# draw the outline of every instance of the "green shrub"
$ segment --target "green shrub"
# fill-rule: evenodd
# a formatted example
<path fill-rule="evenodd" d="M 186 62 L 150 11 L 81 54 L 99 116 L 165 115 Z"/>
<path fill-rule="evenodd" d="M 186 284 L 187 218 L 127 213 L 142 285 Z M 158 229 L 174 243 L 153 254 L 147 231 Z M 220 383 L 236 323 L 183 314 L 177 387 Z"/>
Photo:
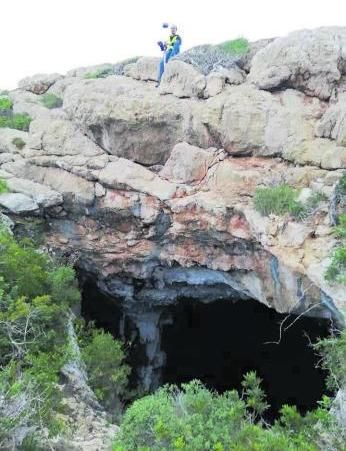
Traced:
<path fill-rule="evenodd" d="M 342 195 L 346 195 L 346 171 L 345 171 L 342 176 L 338 183 L 338 190 Z"/>
<path fill-rule="evenodd" d="M 345 372 L 346 364 L 346 329 L 344 329 L 339 336 L 332 336 L 319 341 L 313 346 L 322 356 L 322 366 L 330 373 L 327 380 L 329 388 L 334 389 L 338 389 L 341 387 L 346 387 L 346 370 Z"/>
<path fill-rule="evenodd" d="M 324 435 L 335 427 L 333 420 L 328 411 L 330 404 L 324 401 L 319 408 L 302 418 L 295 407 L 284 406 L 279 419 L 271 428 L 262 421 L 262 414 L 267 408 L 259 380 L 253 372 L 244 377 L 243 385 L 245 392 L 241 398 L 235 390 L 219 395 L 209 390 L 196 380 L 182 386 L 181 390 L 174 386 L 168 386 L 161 388 L 155 393 L 134 402 L 125 413 L 120 429 L 113 447 L 113 451 L 148 450 L 199 450 L 274 451 L 318 451 Z M 335 445 L 342 443 L 337 432 L 333 438 L 334 449 L 339 449 Z M 324 430 L 320 435 L 319 428 L 322 424 Z M 254 417 L 254 411 L 258 411 Z"/>
<path fill-rule="evenodd" d="M 10 91 L 8 90 L 0 90 L 0 96 L 8 96 L 8 95 Z"/>
<path fill-rule="evenodd" d="M 26 144 L 24 140 L 21 138 L 17 137 L 12 140 L 12 144 L 14 144 L 17 148 L 18 149 L 20 150 L 24 148 Z"/>
<path fill-rule="evenodd" d="M 0 115 L 7 114 L 11 112 L 13 107 L 13 102 L 7 97 L 0 97 Z"/>
<path fill-rule="evenodd" d="M 334 229 L 337 236 L 342 240 L 341 244 L 334 250 L 331 263 L 326 272 L 325 277 L 328 281 L 340 283 L 346 285 L 346 214 L 344 214 L 339 216 L 338 221 L 338 225 Z"/>
<path fill-rule="evenodd" d="M 10 128 L 19 130 L 28 131 L 29 129 L 30 124 L 32 120 L 30 116 L 26 114 L 14 114 L 8 117 L 6 116 L 0 116 L 0 128 Z"/>
<path fill-rule="evenodd" d="M 41 101 L 44 106 L 49 109 L 60 108 L 63 104 L 63 100 L 59 97 L 51 93 L 46 93 L 41 97 Z"/>
<path fill-rule="evenodd" d="M 219 45 L 225 52 L 230 54 L 232 55 L 239 56 L 245 54 L 249 51 L 249 43 L 247 39 L 243 38 L 237 38 L 239 39 L 231 40 L 227 41 Z"/>
<path fill-rule="evenodd" d="M 8 192 L 8 188 L 5 180 L 0 179 L 0 194 Z"/>
<path fill-rule="evenodd" d="M 93 72 L 89 72 L 84 75 L 84 78 L 89 79 L 94 79 L 105 78 L 109 76 L 114 75 L 114 69 L 112 68 L 105 68 L 103 69 L 99 69 Z"/>
<path fill-rule="evenodd" d="M 73 270 L 68 267 L 57 266 L 46 254 L 38 251 L 28 239 L 17 241 L 9 234 L 3 231 L 0 235 L 0 389 L 0 448 L 17 433 L 18 428 L 32 428 L 43 434 L 55 434 L 61 431 L 62 423 L 56 416 L 60 408 L 61 392 L 58 385 L 60 369 L 71 356 L 68 344 L 67 324 L 69 316 L 69 307 L 77 301 L 80 296 Z"/>
<path fill-rule="evenodd" d="M 107 410 L 113 410 L 116 415 L 120 410 L 120 398 L 124 395 L 127 384 L 130 371 L 129 366 L 124 363 L 125 355 L 120 341 L 114 339 L 112 335 L 101 330 L 93 329 L 89 338 L 87 337 L 82 348 L 82 357 L 86 365 L 89 382 L 97 397 Z"/>
<path fill-rule="evenodd" d="M 255 192 L 254 201 L 255 209 L 263 215 L 267 216 L 270 214 L 282 215 L 288 213 L 295 217 L 301 218 L 300 217 L 304 216 L 305 210 L 303 205 L 297 200 L 298 192 L 292 188 L 286 185 L 280 185 L 275 187 L 257 188 Z"/>

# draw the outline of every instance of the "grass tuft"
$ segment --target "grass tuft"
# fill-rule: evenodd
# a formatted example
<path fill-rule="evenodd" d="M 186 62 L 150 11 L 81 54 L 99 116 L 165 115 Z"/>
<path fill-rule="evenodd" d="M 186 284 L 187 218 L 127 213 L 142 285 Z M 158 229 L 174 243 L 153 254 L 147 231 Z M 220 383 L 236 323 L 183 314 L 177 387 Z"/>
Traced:
<path fill-rule="evenodd" d="M 59 97 L 54 94 L 50 93 L 45 93 L 41 98 L 42 105 L 49 109 L 59 108 L 62 107 L 63 103 L 63 100 Z"/>
<path fill-rule="evenodd" d="M 247 39 L 245 38 L 239 38 L 234 40 L 230 40 L 220 44 L 219 47 L 227 53 L 229 54 L 238 56 L 246 54 L 249 50 L 249 43 Z"/>
<path fill-rule="evenodd" d="M 254 201 L 255 209 L 265 216 L 270 214 L 283 215 L 288 213 L 295 217 L 301 217 L 304 213 L 304 206 L 297 200 L 298 192 L 288 185 L 280 185 L 275 187 L 261 188 L 257 188 L 255 192 Z"/>

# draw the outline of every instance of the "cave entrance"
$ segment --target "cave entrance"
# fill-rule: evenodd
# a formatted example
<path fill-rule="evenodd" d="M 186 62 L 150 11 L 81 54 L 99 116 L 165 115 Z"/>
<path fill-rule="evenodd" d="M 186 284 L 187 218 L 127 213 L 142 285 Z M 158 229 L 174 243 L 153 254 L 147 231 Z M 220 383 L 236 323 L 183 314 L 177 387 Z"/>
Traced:
<path fill-rule="evenodd" d="M 317 406 L 317 402 L 326 391 L 325 383 L 326 373 L 320 369 L 316 368 L 319 358 L 309 344 L 318 338 L 329 336 L 329 321 L 305 317 L 301 318 L 283 334 L 279 344 L 269 343 L 279 341 L 279 324 L 286 317 L 256 301 L 251 300 L 234 302 L 230 301 L 218 301 L 210 303 L 197 302 L 193 300 L 183 299 L 175 307 L 170 307 L 171 322 L 163 327 L 161 347 L 166 356 L 166 364 L 163 370 L 162 382 L 179 384 L 194 379 L 199 379 L 208 387 L 216 390 L 221 393 L 231 389 L 241 390 L 242 377 L 248 370 L 256 370 L 258 375 L 263 379 L 263 387 L 266 391 L 271 408 L 268 414 L 268 420 L 273 420 L 283 404 L 295 404 L 302 413 Z M 290 324 L 296 318 L 292 316 L 286 324 Z"/>
<path fill-rule="evenodd" d="M 241 390 L 241 381 L 246 371 L 255 370 L 261 378 L 271 407 L 267 417 L 269 421 L 273 420 L 283 404 L 295 404 L 302 414 L 315 407 L 326 390 L 325 384 L 326 372 L 316 367 L 319 359 L 310 345 L 320 338 L 328 336 L 330 323 L 326 320 L 307 317 L 301 317 L 283 334 L 279 344 L 269 342 L 278 342 L 280 332 L 279 325 L 286 316 L 275 311 L 254 300 L 221 300 L 208 303 L 192 299 L 181 299 L 176 304 L 162 307 L 157 312 L 157 322 L 145 323 L 142 331 L 157 331 L 152 334 L 156 341 L 150 341 L 147 335 L 144 340 L 139 325 L 123 311 L 123 304 L 120 299 L 116 299 L 101 293 L 96 284 L 90 279 L 84 279 L 82 285 L 82 315 L 88 321 L 92 321 L 126 343 L 125 348 L 128 354 L 127 360 L 132 368 L 130 383 L 131 389 L 143 387 L 144 374 L 151 390 L 164 383 L 180 384 L 198 378 L 208 387 L 221 393 L 231 389 Z M 151 318 L 147 311 L 143 311 L 136 316 L 143 322 Z M 286 325 L 291 323 L 297 318 L 292 315 Z M 152 372 L 145 370 L 152 368 Z"/>

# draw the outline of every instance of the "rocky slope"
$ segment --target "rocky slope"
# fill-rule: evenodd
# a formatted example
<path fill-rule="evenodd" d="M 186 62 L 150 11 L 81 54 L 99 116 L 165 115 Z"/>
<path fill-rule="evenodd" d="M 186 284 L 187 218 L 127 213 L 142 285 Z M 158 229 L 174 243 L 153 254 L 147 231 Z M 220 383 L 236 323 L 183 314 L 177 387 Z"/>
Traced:
<path fill-rule="evenodd" d="M 10 93 L 15 112 L 28 113 L 33 118 L 29 133 L 0 128 L 0 178 L 6 180 L 10 193 L 0 195 L 1 209 L 16 221 L 22 216 L 40 218 L 45 224 L 44 239 L 50 249 L 73 256 L 83 273 L 93 277 L 102 291 L 120 299 L 126 312 L 136 325 L 147 352 L 147 362 L 142 374 L 145 387 L 155 385 L 155 372 L 161 365 L 159 327 L 164 307 L 184 297 L 210 301 L 222 298 L 255 299 L 282 312 L 292 312 L 332 318 L 341 325 L 344 321 L 346 295 L 344 286 L 327 283 L 324 276 L 335 241 L 331 227 L 334 223 L 335 187 L 346 166 L 346 28 L 325 28 L 293 33 L 286 37 L 254 44 L 247 55 L 226 67 L 217 66 L 208 74 L 190 60 L 182 57 L 168 64 L 160 89 L 155 89 L 157 58 L 143 58 L 123 66 L 119 75 L 93 80 L 83 78 L 90 68 L 77 69 L 64 76 L 55 74 L 34 76 L 21 81 L 18 89 Z M 314 193 L 321 193 L 326 197 L 304 222 L 287 217 L 262 217 L 253 207 L 253 195 L 257 186 L 271 186 L 283 182 L 300 189 L 303 202 Z M 45 91 L 63 97 L 63 108 L 47 110 L 39 99 Z M 27 144 L 20 150 L 11 141 L 18 136 Z"/>

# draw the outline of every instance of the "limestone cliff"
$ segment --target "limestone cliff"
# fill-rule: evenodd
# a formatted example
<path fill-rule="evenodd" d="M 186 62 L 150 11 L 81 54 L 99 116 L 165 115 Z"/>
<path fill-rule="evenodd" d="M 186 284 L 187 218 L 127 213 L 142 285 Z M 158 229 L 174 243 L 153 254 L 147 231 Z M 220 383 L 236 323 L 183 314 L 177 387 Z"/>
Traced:
<path fill-rule="evenodd" d="M 0 128 L 0 178 L 5 179 L 10 193 L 0 195 L 1 209 L 16 221 L 19 216 L 44 218 L 45 226 L 44 239 L 50 250 L 75 256 L 76 266 L 95 278 L 101 291 L 119 299 L 139 329 L 142 341 L 147 345 L 148 371 L 143 377 L 152 383 L 152 371 L 161 365 L 157 329 L 162 308 L 184 297 L 208 300 L 227 298 L 255 299 L 282 312 L 306 313 L 343 323 L 346 304 L 345 286 L 327 283 L 324 276 L 336 240 L 332 232 L 335 187 L 346 166 L 346 28 L 325 28 L 292 33 L 288 37 L 253 44 L 248 54 L 228 67 L 216 67 L 208 74 L 188 59 L 179 58 L 169 63 L 160 88 L 155 88 L 156 58 L 142 58 L 123 66 L 119 73 L 103 79 L 85 79 L 86 69 L 73 70 L 66 75 L 41 75 L 25 79 L 10 95 L 16 112 L 31 114 L 32 120 L 29 133 Z M 256 186 L 270 186 L 283 182 L 302 190 L 302 198 L 321 192 L 326 198 L 303 222 L 286 216 L 263 217 L 254 209 L 253 196 Z M 63 108 L 48 110 L 39 100 L 45 91 L 63 97 Z M 26 145 L 19 150 L 12 142 L 18 136 Z"/>

